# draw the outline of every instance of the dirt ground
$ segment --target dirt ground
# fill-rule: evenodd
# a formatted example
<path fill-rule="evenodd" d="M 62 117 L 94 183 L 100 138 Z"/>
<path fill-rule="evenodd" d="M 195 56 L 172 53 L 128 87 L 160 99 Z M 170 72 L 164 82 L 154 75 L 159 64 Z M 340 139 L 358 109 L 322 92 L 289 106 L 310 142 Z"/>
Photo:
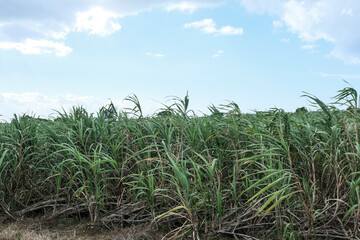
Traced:
<path fill-rule="evenodd" d="M 86 240 L 95 240 L 99 239 L 112 240 L 156 240 L 162 238 L 163 234 L 160 234 L 153 230 L 152 231 L 148 225 L 141 225 L 116 229 L 111 231 L 102 226 L 93 226 L 89 223 L 79 222 L 73 219 L 59 219 L 51 223 L 42 221 L 39 219 L 34 218 L 32 219 L 26 219 L 16 222 L 0 221 L 0 240 Z"/>

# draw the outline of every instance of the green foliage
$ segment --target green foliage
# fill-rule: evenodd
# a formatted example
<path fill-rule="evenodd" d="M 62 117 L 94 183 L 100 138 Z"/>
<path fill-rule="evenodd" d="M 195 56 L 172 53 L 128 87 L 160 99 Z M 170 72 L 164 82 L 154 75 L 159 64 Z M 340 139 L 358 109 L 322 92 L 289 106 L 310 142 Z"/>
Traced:
<path fill-rule="evenodd" d="M 198 117 L 190 108 L 190 100 L 188 94 L 183 98 L 172 97 L 173 103 L 153 117 L 144 117 L 138 97 L 132 95 L 125 99 L 135 105 L 122 112 L 117 110 L 113 103 L 100 109 L 97 114 L 91 114 L 81 107 L 75 107 L 69 112 L 58 112 L 59 117 L 53 120 L 46 120 L 26 115 L 20 116 L 15 115 L 10 123 L 0 123 L 0 206 L 8 216 L 12 216 L 30 209 L 34 206 L 54 200 L 66 199 L 66 205 L 81 206 L 78 211 L 95 222 L 103 222 L 118 211 L 133 211 L 133 216 L 122 215 L 116 221 L 123 223 L 150 222 L 170 228 L 168 237 L 179 237 L 190 233 L 195 240 L 202 234 L 211 232 L 230 233 L 236 236 L 256 236 L 260 238 L 297 239 L 306 238 L 319 239 L 323 237 L 334 238 L 359 238 L 360 202 L 360 150 L 358 136 L 358 95 L 355 89 L 347 86 L 336 95 L 334 105 L 328 105 L 311 94 L 304 94 L 318 110 L 309 112 L 305 108 L 291 114 L 279 109 L 249 114 L 241 113 L 239 106 L 233 102 L 217 107 L 213 105 L 209 107 L 211 115 Z M 51 204 L 42 206 L 44 214 L 56 211 Z M 336 104 L 348 106 L 346 110 L 336 109 Z"/>

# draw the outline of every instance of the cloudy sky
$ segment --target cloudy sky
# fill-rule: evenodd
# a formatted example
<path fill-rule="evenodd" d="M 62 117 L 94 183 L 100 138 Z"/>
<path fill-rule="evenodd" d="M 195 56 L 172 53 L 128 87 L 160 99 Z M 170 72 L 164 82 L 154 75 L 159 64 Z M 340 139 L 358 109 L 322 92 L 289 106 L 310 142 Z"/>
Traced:
<path fill-rule="evenodd" d="M 74 105 L 82 105 L 94 112 L 111 99 L 120 109 L 128 105 L 122 100 L 130 94 L 136 94 L 149 114 L 161 107 L 161 103 L 167 103 L 167 96 L 184 96 L 188 90 L 192 109 L 206 113 L 207 106 L 222 104 L 229 100 L 237 102 L 242 111 L 261 110 L 277 107 L 290 111 L 302 106 L 308 106 L 307 100 L 300 97 L 304 91 L 314 94 L 326 102 L 330 102 L 336 91 L 346 86 L 342 79 L 346 80 L 360 90 L 360 1 L 354 0 L 147 0 L 0 0 L 0 111 L 1 119 L 8 119 L 15 113 L 29 113 L 45 117 L 57 110 L 66 109 Z"/>

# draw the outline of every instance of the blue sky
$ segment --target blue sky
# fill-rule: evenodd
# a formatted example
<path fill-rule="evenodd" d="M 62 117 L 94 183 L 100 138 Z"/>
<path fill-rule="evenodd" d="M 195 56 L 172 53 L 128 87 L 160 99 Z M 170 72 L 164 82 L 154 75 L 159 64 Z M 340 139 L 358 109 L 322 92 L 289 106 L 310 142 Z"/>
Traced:
<path fill-rule="evenodd" d="M 133 1 L 116 0 L 89 1 L 77 0 L 58 0 L 54 1 L 38 0 L 1 0 L 0 5 L 0 111 L 1 119 L 8 119 L 15 113 L 32 113 L 46 117 L 55 110 L 68 109 L 74 105 L 82 105 L 91 111 L 95 111 L 111 99 L 120 109 L 130 105 L 122 100 L 130 94 L 137 94 L 146 113 L 151 114 L 172 95 L 182 97 L 189 91 L 191 108 L 199 112 L 207 112 L 207 106 L 223 104 L 229 100 L 237 102 L 242 111 L 263 110 L 276 107 L 292 112 L 298 107 L 309 105 L 306 99 L 300 97 L 303 91 L 309 92 L 329 103 L 338 90 L 346 86 L 342 79 L 346 80 L 360 90 L 360 2 L 356 0 L 302 0 L 193 0 L 183 1 L 163 0 Z"/>

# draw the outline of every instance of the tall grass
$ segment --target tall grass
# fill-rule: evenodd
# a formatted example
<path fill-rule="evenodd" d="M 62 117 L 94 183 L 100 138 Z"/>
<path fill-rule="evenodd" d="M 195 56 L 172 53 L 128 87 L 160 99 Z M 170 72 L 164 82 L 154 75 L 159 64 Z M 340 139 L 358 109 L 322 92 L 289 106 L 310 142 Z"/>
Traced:
<path fill-rule="evenodd" d="M 342 239 L 359 238 L 360 204 L 360 149 L 358 131 L 358 95 L 355 89 L 347 87 L 338 92 L 330 106 L 311 94 L 304 94 L 318 110 L 309 112 L 302 109 L 293 114 L 278 109 L 250 114 L 242 113 L 237 104 L 233 102 L 217 107 L 213 105 L 209 107 L 211 114 L 207 116 L 197 116 L 189 108 L 189 97 L 173 98 L 173 104 L 165 107 L 164 111 L 149 117 L 144 116 L 138 98 L 134 95 L 127 98 L 135 107 L 119 112 L 113 104 L 101 108 L 97 114 L 90 114 L 81 107 L 75 107 L 69 112 L 58 112 L 58 117 L 49 121 L 26 115 L 15 115 L 10 123 L 0 123 L 0 206 L 6 216 L 17 219 L 25 215 L 41 214 L 48 218 L 55 218 L 60 216 L 77 215 L 105 225 L 150 223 L 155 227 L 168 230 L 167 237 L 174 238 L 189 235 L 196 239 L 203 235 L 216 233 L 240 237 L 287 239 L 309 238 L 316 239 Z M 346 106 L 345 110 L 337 109 L 337 105 Z"/>

